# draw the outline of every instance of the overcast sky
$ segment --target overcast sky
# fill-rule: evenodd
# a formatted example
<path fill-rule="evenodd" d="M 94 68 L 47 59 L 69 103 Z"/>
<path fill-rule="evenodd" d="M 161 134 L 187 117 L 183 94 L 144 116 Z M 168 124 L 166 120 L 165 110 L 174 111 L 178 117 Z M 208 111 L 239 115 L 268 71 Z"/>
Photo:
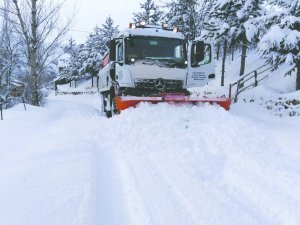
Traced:
<path fill-rule="evenodd" d="M 128 26 L 129 23 L 132 22 L 132 13 L 139 11 L 139 3 L 143 3 L 145 0 L 66 0 L 65 6 L 62 14 L 68 17 L 72 14 L 74 7 L 76 12 L 74 21 L 71 29 L 77 31 L 71 31 L 70 34 L 76 41 L 78 43 L 83 43 L 88 35 L 89 34 L 83 31 L 92 32 L 94 27 L 98 24 L 98 25 L 102 25 L 105 21 L 106 18 L 110 15 L 114 20 L 116 25 L 121 26 L 118 28 L 123 29 Z"/>

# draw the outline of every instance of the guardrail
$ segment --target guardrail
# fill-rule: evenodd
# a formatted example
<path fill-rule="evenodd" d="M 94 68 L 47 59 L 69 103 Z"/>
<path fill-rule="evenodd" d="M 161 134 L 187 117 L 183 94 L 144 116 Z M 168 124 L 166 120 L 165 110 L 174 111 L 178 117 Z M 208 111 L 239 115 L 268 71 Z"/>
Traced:
<path fill-rule="evenodd" d="M 238 95 L 242 92 L 248 89 L 256 87 L 262 81 L 269 76 L 270 73 L 269 73 L 272 68 L 272 67 L 267 64 L 264 64 L 264 65 L 249 73 L 242 76 L 241 78 L 231 85 L 232 90 L 236 85 L 236 90 L 234 98 L 234 102 L 237 102 Z"/>

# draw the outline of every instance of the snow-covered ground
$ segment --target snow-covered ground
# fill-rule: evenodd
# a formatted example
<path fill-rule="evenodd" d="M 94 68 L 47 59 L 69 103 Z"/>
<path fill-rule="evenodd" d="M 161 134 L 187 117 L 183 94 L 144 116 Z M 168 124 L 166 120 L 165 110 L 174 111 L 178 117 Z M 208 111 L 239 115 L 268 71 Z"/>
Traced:
<path fill-rule="evenodd" d="M 121 115 L 108 119 L 100 115 L 100 96 L 57 96 L 51 95 L 45 108 L 28 107 L 26 113 L 21 104 L 4 112 L 4 121 L 0 121 L 0 224 L 11 225 L 30 225 L 34 224 L 53 225 L 92 225 L 96 224 L 107 225 L 168 225 L 229 225 L 298 225 L 300 220 L 300 153 L 299 149 L 300 117 L 288 117 L 280 118 L 272 115 L 262 107 L 241 102 L 234 104 L 230 113 L 215 106 L 181 106 L 161 104 L 155 105 L 141 104 L 138 108 L 125 110 Z"/>
<path fill-rule="evenodd" d="M 57 85 L 56 95 L 57 94 L 63 94 L 61 95 L 70 94 L 83 94 L 87 93 L 90 94 L 97 93 L 98 88 L 96 87 L 97 85 L 97 80 L 94 76 L 93 88 L 92 85 L 92 81 L 91 79 L 85 80 L 80 80 L 75 83 L 74 81 L 71 82 L 71 86 L 70 83 L 69 83 L 61 85 Z"/>

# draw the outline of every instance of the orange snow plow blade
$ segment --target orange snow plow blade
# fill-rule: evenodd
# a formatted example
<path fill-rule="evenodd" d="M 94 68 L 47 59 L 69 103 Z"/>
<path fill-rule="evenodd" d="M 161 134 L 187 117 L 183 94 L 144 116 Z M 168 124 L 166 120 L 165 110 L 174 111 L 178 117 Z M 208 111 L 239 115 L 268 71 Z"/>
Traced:
<path fill-rule="evenodd" d="M 141 102 L 149 102 L 154 104 L 162 102 L 176 103 L 180 104 L 191 103 L 189 104 L 203 103 L 207 103 L 220 105 L 222 107 L 226 110 L 229 111 L 231 103 L 231 99 L 229 98 L 204 98 L 190 97 L 186 96 L 183 94 L 173 94 L 175 93 L 169 94 L 165 93 L 160 97 L 136 97 L 134 96 L 116 97 L 116 106 L 118 111 L 121 111 L 126 109 L 130 107 L 134 107 Z"/>

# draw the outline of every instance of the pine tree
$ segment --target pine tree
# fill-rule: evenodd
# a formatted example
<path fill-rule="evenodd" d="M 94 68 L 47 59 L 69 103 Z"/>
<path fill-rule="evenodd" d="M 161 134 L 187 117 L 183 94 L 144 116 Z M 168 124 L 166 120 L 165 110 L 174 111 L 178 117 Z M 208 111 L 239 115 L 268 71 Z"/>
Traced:
<path fill-rule="evenodd" d="M 255 26 L 257 32 L 253 32 L 260 37 L 260 42 L 258 46 L 260 52 L 264 58 L 276 68 L 283 64 L 290 65 L 297 69 L 296 90 L 300 90 L 300 20 L 300 0 L 269 0 L 268 3 L 269 4 L 276 7 L 280 9 L 267 16 L 263 16 L 253 23 L 251 24 Z M 258 30 L 267 30 L 264 34 L 259 33 Z"/>
<path fill-rule="evenodd" d="M 229 17 L 226 13 L 225 10 L 220 9 L 221 5 L 215 2 L 210 6 L 212 6 L 210 11 L 207 16 L 205 21 L 203 23 L 203 29 L 201 32 L 201 38 L 204 40 L 210 40 L 217 46 L 218 50 L 218 54 L 219 56 L 220 49 L 221 47 L 223 51 L 222 61 L 221 82 L 221 86 L 224 86 L 225 76 L 225 66 L 228 47 L 228 44 L 232 43 L 232 37 L 230 34 L 230 23 L 231 21 Z"/>
<path fill-rule="evenodd" d="M 102 39 L 102 49 L 101 54 L 103 55 L 107 50 L 108 52 L 109 46 L 109 41 L 111 41 L 115 35 L 116 36 L 119 32 L 118 24 L 116 27 L 114 24 L 114 20 L 109 16 L 106 20 L 104 24 L 102 24 L 102 27 L 99 32 Z"/>
<path fill-rule="evenodd" d="M 106 20 L 102 27 L 96 26 L 91 34 L 89 34 L 87 41 L 83 44 L 77 46 L 72 39 L 69 42 L 69 46 L 65 47 L 65 51 L 69 53 L 71 56 L 67 66 L 64 71 L 62 78 L 65 78 L 70 81 L 76 81 L 78 80 L 97 76 L 99 71 L 102 57 L 109 49 L 109 42 L 118 32 L 118 26 L 115 26 L 113 19 L 109 16 Z"/>
<path fill-rule="evenodd" d="M 81 75 L 88 74 L 89 74 L 93 77 L 98 75 L 99 70 L 102 56 L 107 50 L 107 46 L 106 42 L 107 42 L 102 34 L 101 28 L 97 26 L 94 28 L 94 32 L 90 34 L 87 40 L 84 45 L 80 50 L 79 55 L 79 61 L 82 61 L 82 66 L 79 70 Z"/>
<path fill-rule="evenodd" d="M 71 37 L 68 42 L 69 42 L 68 45 L 64 46 L 64 53 L 69 53 L 67 54 L 73 55 L 74 53 L 75 51 L 76 53 L 76 44 L 75 40 Z"/>
<path fill-rule="evenodd" d="M 86 42 L 82 45 L 78 46 L 78 48 L 75 56 L 71 57 L 70 64 L 67 71 L 68 73 L 68 77 L 73 80 L 76 79 L 80 79 L 88 77 L 93 77 L 97 76 L 99 71 L 102 57 L 109 49 L 109 42 L 118 32 L 118 26 L 115 26 L 113 19 L 109 16 L 106 20 L 102 27 L 96 26 L 93 31 L 89 36 Z"/>
<path fill-rule="evenodd" d="M 200 32 L 204 29 L 204 25 L 207 20 L 207 16 L 208 17 L 211 10 L 215 4 L 216 2 L 216 0 L 202 0 L 199 5 L 198 14 L 199 20 L 198 18 L 199 22 L 198 28 Z"/>
<path fill-rule="evenodd" d="M 66 63 L 66 67 L 60 73 L 59 81 L 60 80 L 69 81 L 67 82 L 75 81 L 75 82 L 81 78 L 79 71 L 81 66 L 83 62 L 84 61 L 80 60 L 80 54 L 79 54 L 82 50 L 80 49 L 83 49 L 83 45 L 76 45 L 76 44 L 73 39 L 70 39 L 68 45 L 64 47 L 64 52 L 70 55 L 67 62 Z"/>
<path fill-rule="evenodd" d="M 171 2 L 166 4 L 167 9 L 168 7 L 168 12 L 166 16 L 168 21 L 171 26 L 175 26 L 179 28 L 185 35 L 188 40 L 194 40 L 198 33 L 199 19 L 198 10 L 197 10 L 199 6 L 198 0 L 171 0 Z"/>
<path fill-rule="evenodd" d="M 263 7 L 263 0 L 226 0 L 218 2 L 214 5 L 205 24 L 206 31 L 203 32 L 202 36 L 211 36 L 217 43 L 221 40 L 224 44 L 225 39 L 230 48 L 234 48 L 236 44 L 241 44 L 242 46 L 241 64 L 240 69 L 240 75 L 243 75 L 245 70 L 245 63 L 247 50 L 249 43 L 247 36 L 247 30 L 246 28 L 248 23 L 255 18 L 259 17 L 264 14 Z"/>
<path fill-rule="evenodd" d="M 247 50 L 249 43 L 247 35 L 247 24 L 252 22 L 250 21 L 261 16 L 265 14 L 263 4 L 264 4 L 264 0 L 245 0 L 242 5 L 241 9 L 237 12 L 237 16 L 239 17 L 240 28 L 240 32 L 239 30 L 236 35 L 238 37 L 234 40 L 236 44 L 240 41 L 242 45 L 241 65 L 240 69 L 240 73 L 241 77 L 243 75 L 245 71 L 245 67 Z M 235 47 L 234 45 L 233 43 L 233 47 Z"/>
<path fill-rule="evenodd" d="M 142 21 L 146 21 L 147 24 L 152 25 L 159 25 L 161 21 L 163 14 L 163 12 L 158 9 L 160 8 L 156 5 L 155 4 L 153 0 L 147 0 L 143 3 L 140 3 L 140 7 L 142 11 L 137 13 L 133 13 L 134 16 L 133 21 L 137 23 L 138 22 Z"/>

